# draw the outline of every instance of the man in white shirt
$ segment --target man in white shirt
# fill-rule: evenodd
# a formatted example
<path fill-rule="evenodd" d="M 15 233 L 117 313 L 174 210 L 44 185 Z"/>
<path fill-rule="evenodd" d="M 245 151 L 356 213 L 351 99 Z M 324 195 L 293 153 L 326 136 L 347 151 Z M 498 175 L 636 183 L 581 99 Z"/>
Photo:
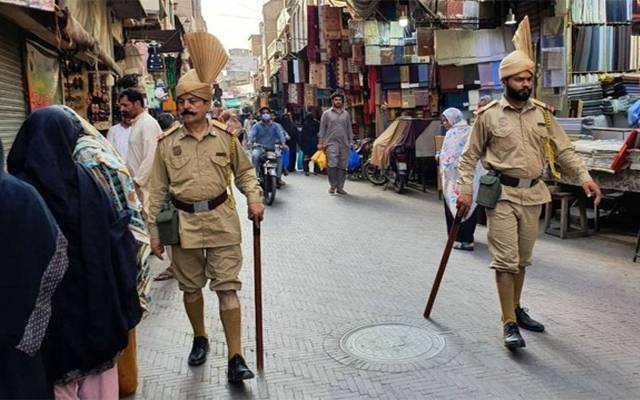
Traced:
<path fill-rule="evenodd" d="M 131 118 L 123 117 L 122 121 L 115 125 L 110 128 L 107 134 L 107 138 L 109 141 L 115 148 L 121 157 L 126 162 L 128 154 L 128 145 L 132 122 Z"/>
<path fill-rule="evenodd" d="M 153 165 L 158 138 L 162 135 L 162 131 L 157 121 L 145 110 L 143 95 L 137 90 L 132 87 L 123 91 L 119 96 L 119 102 L 120 110 L 123 116 L 132 119 L 132 126 L 128 141 L 129 147 L 126 162 L 128 168 L 131 174 L 139 196 L 142 202 L 145 212 L 148 212 L 148 193 L 146 188 L 148 179 Z"/>

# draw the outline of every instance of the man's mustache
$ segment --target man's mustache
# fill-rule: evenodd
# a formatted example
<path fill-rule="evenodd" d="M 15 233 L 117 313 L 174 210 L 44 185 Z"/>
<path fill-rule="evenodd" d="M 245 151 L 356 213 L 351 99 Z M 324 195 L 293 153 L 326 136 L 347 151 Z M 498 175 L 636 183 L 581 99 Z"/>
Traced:
<path fill-rule="evenodd" d="M 186 110 L 181 113 L 182 116 L 189 115 L 195 116 L 196 114 L 196 113 Z"/>

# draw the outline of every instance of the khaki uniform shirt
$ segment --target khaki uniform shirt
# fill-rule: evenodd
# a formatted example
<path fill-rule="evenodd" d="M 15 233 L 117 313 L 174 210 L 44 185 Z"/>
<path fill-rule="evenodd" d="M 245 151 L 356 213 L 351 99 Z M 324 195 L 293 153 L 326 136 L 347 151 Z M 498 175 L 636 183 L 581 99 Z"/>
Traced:
<path fill-rule="evenodd" d="M 492 169 L 510 177 L 522 179 L 538 179 L 542 177 L 546 161 L 545 142 L 549 138 L 555 151 L 555 161 L 564 173 L 577 174 L 581 184 L 592 180 L 584 163 L 575 153 L 569 138 L 552 116 L 550 129 L 545 125 L 544 109 L 529 100 L 521 111 L 515 110 L 504 97 L 498 103 L 486 109 L 479 114 L 470 134 L 469 139 L 461 156 L 458 169 L 458 183 L 461 188 L 461 193 L 473 194 L 472 184 L 477 162 L 482 158 L 485 168 Z M 545 183 L 541 181 L 531 188 L 516 188 L 503 185 L 501 199 L 525 206 L 544 204 L 551 200 L 549 191 Z"/>
<path fill-rule="evenodd" d="M 236 185 L 247 198 L 249 204 L 262 203 L 262 191 L 259 185 L 254 168 L 236 138 L 217 126 L 212 121 L 208 134 L 199 142 L 182 126 L 158 143 L 149 183 L 150 189 L 150 207 L 148 219 L 151 238 L 159 238 L 155 219 L 170 195 L 183 202 L 190 203 L 206 200 L 212 200 L 228 189 L 226 181 L 229 165 L 231 163 Z M 179 234 L 182 248 L 213 248 L 239 244 L 241 241 L 239 216 L 228 199 L 227 202 L 210 211 L 199 213 L 190 213 L 179 211 Z M 235 152 L 232 152 L 232 140 L 236 141 Z"/>

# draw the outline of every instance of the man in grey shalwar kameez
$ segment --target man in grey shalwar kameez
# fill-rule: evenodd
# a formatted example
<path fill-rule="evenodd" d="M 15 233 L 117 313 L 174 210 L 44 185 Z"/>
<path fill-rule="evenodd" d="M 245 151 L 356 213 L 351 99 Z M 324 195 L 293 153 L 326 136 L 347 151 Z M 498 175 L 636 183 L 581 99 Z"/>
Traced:
<path fill-rule="evenodd" d="M 344 95 L 337 92 L 331 96 L 333 107 L 323 113 L 320 123 L 319 140 L 319 148 L 325 150 L 328 161 L 328 175 L 330 187 L 329 194 L 348 194 L 344 189 L 353 134 L 350 114 L 344 108 Z"/>

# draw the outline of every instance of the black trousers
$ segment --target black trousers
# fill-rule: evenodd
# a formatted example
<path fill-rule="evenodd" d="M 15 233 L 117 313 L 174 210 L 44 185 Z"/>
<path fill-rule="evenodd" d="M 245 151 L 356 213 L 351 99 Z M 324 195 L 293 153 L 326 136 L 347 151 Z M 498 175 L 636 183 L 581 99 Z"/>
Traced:
<path fill-rule="evenodd" d="M 456 241 L 466 243 L 474 243 L 474 235 L 477 223 L 477 216 L 480 206 L 476 206 L 475 210 L 469 218 L 460 225 L 457 235 Z M 454 216 L 451 212 L 445 201 L 444 204 L 445 210 L 445 214 L 447 226 L 447 233 L 449 233 L 453 224 Z"/>

